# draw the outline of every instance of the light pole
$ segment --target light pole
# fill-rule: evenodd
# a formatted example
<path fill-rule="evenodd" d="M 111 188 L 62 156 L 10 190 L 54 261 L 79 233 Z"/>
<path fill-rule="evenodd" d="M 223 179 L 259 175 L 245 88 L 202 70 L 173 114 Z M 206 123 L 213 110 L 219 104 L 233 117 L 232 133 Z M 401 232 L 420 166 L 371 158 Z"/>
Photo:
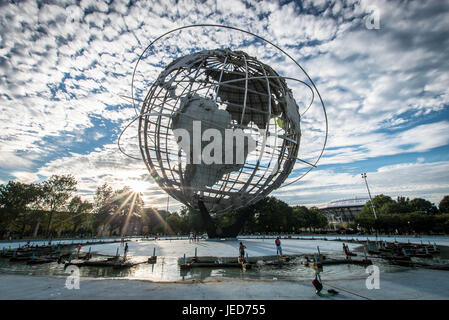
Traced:
<path fill-rule="evenodd" d="M 371 206 L 372 209 L 374 214 L 375 220 L 377 220 L 377 216 L 374 204 L 372 200 L 371 194 L 369 189 L 367 181 L 367 177 L 366 173 L 362 173 L 361 175 L 365 182 L 367 189 L 370 200 Z M 376 232 L 376 244 L 377 242 L 377 228 L 375 228 Z"/>
<path fill-rule="evenodd" d="M 371 208 L 373 209 L 374 216 L 376 220 L 377 218 L 377 216 L 374 204 L 373 203 L 370 191 L 368 185 L 367 181 L 367 177 L 366 173 L 363 173 L 361 174 L 362 178 L 366 181 L 365 182 L 367 189 L 371 204 Z"/>

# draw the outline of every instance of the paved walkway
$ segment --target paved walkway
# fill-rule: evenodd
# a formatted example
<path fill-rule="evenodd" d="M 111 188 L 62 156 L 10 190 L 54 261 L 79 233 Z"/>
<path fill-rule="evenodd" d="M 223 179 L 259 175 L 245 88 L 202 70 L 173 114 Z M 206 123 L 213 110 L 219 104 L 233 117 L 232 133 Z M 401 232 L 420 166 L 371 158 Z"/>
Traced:
<path fill-rule="evenodd" d="M 310 281 L 265 281 L 230 279 L 213 279 L 204 281 L 160 283 L 136 280 L 118 280 L 80 279 L 80 290 L 65 288 L 65 278 L 56 278 L 20 275 L 0 274 L 0 299 L 163 299 L 214 300 L 227 299 L 231 300 L 254 299 L 275 299 L 286 300 L 290 299 L 323 300 L 395 299 L 449 299 L 449 284 L 447 271 L 429 270 L 412 270 L 403 272 L 382 274 L 380 280 L 380 289 L 368 290 L 365 285 L 366 279 L 348 280 L 324 281 L 324 290 L 333 288 L 341 293 L 335 297 L 319 297 L 314 293 L 314 289 Z"/>

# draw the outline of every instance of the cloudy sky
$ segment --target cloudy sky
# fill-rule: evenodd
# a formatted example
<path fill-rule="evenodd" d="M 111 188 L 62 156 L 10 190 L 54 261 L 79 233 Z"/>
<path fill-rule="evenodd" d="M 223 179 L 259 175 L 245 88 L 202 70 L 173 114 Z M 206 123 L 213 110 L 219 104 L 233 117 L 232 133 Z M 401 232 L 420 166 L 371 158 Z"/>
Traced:
<path fill-rule="evenodd" d="M 144 192 L 145 205 L 164 208 L 168 198 L 152 181 L 143 162 L 129 159 L 118 151 L 117 136 L 135 115 L 132 103 L 122 96 L 131 96 L 130 87 L 133 69 L 140 54 L 158 36 L 176 27 L 200 23 L 225 24 L 253 32 L 280 46 L 301 64 L 314 81 L 323 99 L 329 119 L 329 134 L 327 147 L 318 167 L 298 182 L 277 190 L 274 195 L 292 204 L 315 205 L 337 199 L 366 196 L 366 188 L 360 174 L 366 171 L 372 192 L 395 196 L 423 197 L 437 204 L 449 189 L 449 1 L 428 1 L 357 1 L 353 0 L 311 1 L 127 1 L 0 1 L 0 184 L 12 180 L 39 182 L 54 174 L 72 173 L 78 180 L 79 194 L 90 199 L 97 186 L 105 182 L 117 188 L 127 185 Z M 174 57 L 200 49 L 230 48 L 241 49 L 269 64 L 282 75 L 301 78 L 299 70 L 291 67 L 287 58 L 270 54 L 274 50 L 244 35 L 214 28 L 197 28 L 175 34 L 146 56 L 137 73 L 137 96 L 144 94 L 163 67 Z M 323 139 L 323 113 L 316 102 L 304 117 L 301 157 L 311 161 L 318 155 Z M 136 155 L 137 128 L 131 126 L 124 137 L 123 148 Z M 298 165 L 291 177 L 297 177 L 305 169 Z M 176 210 L 180 205 L 172 198 L 169 209 Z M 296 96 L 301 108 L 306 100 Z"/>

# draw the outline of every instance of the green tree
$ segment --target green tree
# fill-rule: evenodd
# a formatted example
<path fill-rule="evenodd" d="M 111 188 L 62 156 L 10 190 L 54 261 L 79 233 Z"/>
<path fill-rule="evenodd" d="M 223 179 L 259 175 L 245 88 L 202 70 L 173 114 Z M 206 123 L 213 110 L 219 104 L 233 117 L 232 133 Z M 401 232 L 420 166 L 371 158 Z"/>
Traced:
<path fill-rule="evenodd" d="M 355 222 L 363 228 L 369 230 L 371 230 L 375 228 L 376 227 L 375 223 L 375 219 L 373 215 L 374 214 L 364 213 L 362 212 L 355 217 Z"/>
<path fill-rule="evenodd" d="M 266 197 L 255 204 L 255 212 L 253 228 L 253 232 L 286 232 L 290 231 L 288 224 L 289 216 L 292 216 L 293 209 L 286 203 L 274 197 Z"/>
<path fill-rule="evenodd" d="M 187 228 L 186 233 L 191 232 L 203 232 L 204 230 L 203 222 L 201 218 L 201 216 L 199 212 L 190 208 L 183 206 L 180 211 L 180 216 L 183 217 L 183 220 Z"/>
<path fill-rule="evenodd" d="M 112 187 L 111 187 L 106 183 L 105 182 L 102 186 L 98 187 L 94 196 L 94 210 L 95 212 L 99 212 L 103 207 L 112 202 L 112 200 L 114 193 Z"/>
<path fill-rule="evenodd" d="M 39 196 L 40 187 L 36 184 L 27 184 L 19 182 L 13 181 L 9 181 L 7 185 L 1 184 L 0 187 L 0 206 L 7 209 L 16 210 L 24 210 L 32 203 L 37 201 Z"/>
<path fill-rule="evenodd" d="M 434 204 L 427 200 L 420 198 L 413 198 L 415 199 L 411 200 L 409 204 L 411 208 L 412 212 L 423 212 L 427 214 L 433 215 L 438 213 L 438 209 L 437 208 Z"/>
<path fill-rule="evenodd" d="M 413 208 L 410 204 L 410 202 L 409 198 L 402 197 L 398 197 L 396 202 L 394 201 L 383 204 L 379 211 L 380 214 L 390 214 L 405 213 L 409 213 L 413 212 Z"/>
<path fill-rule="evenodd" d="M 434 221 L 433 216 L 428 216 L 430 215 L 420 212 L 413 212 L 406 215 L 407 223 L 410 221 L 410 226 L 412 230 L 417 232 L 418 233 L 428 232 L 433 229 L 434 225 Z"/>
<path fill-rule="evenodd" d="M 144 234 L 167 233 L 178 233 L 176 232 L 187 233 L 187 228 L 185 220 L 186 217 L 180 214 L 176 213 L 170 213 L 164 210 L 158 210 L 155 208 L 149 207 L 145 207 L 147 208 L 142 208 L 141 213 L 139 219 L 142 226 L 142 230 Z M 182 231 L 174 231 L 171 227 L 167 222 L 167 218 L 173 214 L 176 214 L 180 216 L 183 222 L 184 223 L 180 226 Z"/>
<path fill-rule="evenodd" d="M 443 214 L 435 215 L 434 218 L 434 225 L 433 230 L 438 233 L 442 233 L 449 234 L 449 213 L 447 214 Z"/>
<path fill-rule="evenodd" d="M 183 219 L 177 213 L 173 213 L 168 216 L 166 220 L 167 223 L 170 228 L 171 233 L 173 234 L 182 233 L 183 227 Z"/>
<path fill-rule="evenodd" d="M 93 208 L 93 204 L 86 200 L 82 200 L 80 196 L 74 196 L 71 200 L 67 207 L 69 214 L 70 212 L 70 217 L 73 234 L 81 230 L 85 230 L 90 229 L 92 220 L 91 217 L 91 212 Z"/>
<path fill-rule="evenodd" d="M 0 207 L 4 209 L 0 211 L 0 231 L 5 232 L 14 230 L 23 234 L 27 226 L 32 222 L 33 218 L 30 209 L 37 209 L 42 195 L 40 184 L 29 184 L 13 181 L 9 181 L 7 185 L 1 184 L 0 187 Z"/>
<path fill-rule="evenodd" d="M 374 224 L 375 228 L 377 228 L 379 231 L 387 233 L 402 230 L 407 226 L 407 219 L 406 215 L 402 214 L 380 214 Z"/>
<path fill-rule="evenodd" d="M 114 206 L 113 202 L 114 198 L 114 192 L 112 187 L 105 183 L 96 189 L 94 197 L 93 210 L 92 225 L 93 231 L 101 235 L 106 226 L 105 225 L 109 217 L 113 214 Z"/>
<path fill-rule="evenodd" d="M 319 229 L 326 228 L 328 224 L 327 218 L 323 215 L 319 209 L 315 207 L 313 207 L 309 209 L 309 211 L 313 217 L 312 220 L 311 226 L 313 229 L 317 228 Z"/>
<path fill-rule="evenodd" d="M 309 210 L 307 207 L 303 206 L 296 206 L 294 207 L 293 208 L 293 223 L 296 231 L 297 230 L 309 227 L 308 216 L 309 218 Z"/>
<path fill-rule="evenodd" d="M 52 175 L 48 180 L 44 181 L 42 185 L 43 201 L 44 205 L 49 212 L 49 216 L 47 230 L 47 235 L 50 235 L 51 231 L 51 226 L 52 218 L 54 213 L 59 210 L 66 205 L 68 200 L 77 189 L 76 187 L 77 183 L 76 179 L 71 175 Z"/>
<path fill-rule="evenodd" d="M 449 195 L 445 195 L 441 201 L 440 201 L 439 205 L 439 209 L 440 213 L 449 213 Z"/>
<path fill-rule="evenodd" d="M 379 214 L 383 213 L 381 209 L 384 205 L 391 203 L 395 202 L 394 201 L 391 197 L 381 194 L 376 196 L 375 196 L 372 201 L 376 210 L 376 212 L 379 212 Z M 373 210 L 371 207 L 371 201 L 368 201 L 364 206 L 362 209 L 361 213 L 364 214 L 368 215 L 369 214 L 373 215 Z"/>
<path fill-rule="evenodd" d="M 141 198 L 141 194 L 135 192 L 127 186 L 123 188 L 115 191 L 112 197 L 112 202 L 107 204 L 107 208 L 109 216 L 106 218 L 108 219 L 106 223 L 111 227 L 111 230 L 116 230 L 115 234 L 120 234 L 122 237 L 128 233 L 128 229 L 129 223 L 131 219 L 140 218 L 143 212 L 143 201 Z"/>

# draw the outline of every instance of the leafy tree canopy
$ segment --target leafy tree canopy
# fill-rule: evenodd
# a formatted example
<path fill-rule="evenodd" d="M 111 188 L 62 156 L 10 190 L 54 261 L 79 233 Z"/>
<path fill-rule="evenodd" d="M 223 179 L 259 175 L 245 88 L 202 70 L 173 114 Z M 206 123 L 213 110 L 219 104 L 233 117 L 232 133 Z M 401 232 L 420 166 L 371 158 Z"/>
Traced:
<path fill-rule="evenodd" d="M 439 205 L 439 209 L 440 213 L 449 213 L 449 195 L 445 195 L 441 201 L 440 201 Z"/>

